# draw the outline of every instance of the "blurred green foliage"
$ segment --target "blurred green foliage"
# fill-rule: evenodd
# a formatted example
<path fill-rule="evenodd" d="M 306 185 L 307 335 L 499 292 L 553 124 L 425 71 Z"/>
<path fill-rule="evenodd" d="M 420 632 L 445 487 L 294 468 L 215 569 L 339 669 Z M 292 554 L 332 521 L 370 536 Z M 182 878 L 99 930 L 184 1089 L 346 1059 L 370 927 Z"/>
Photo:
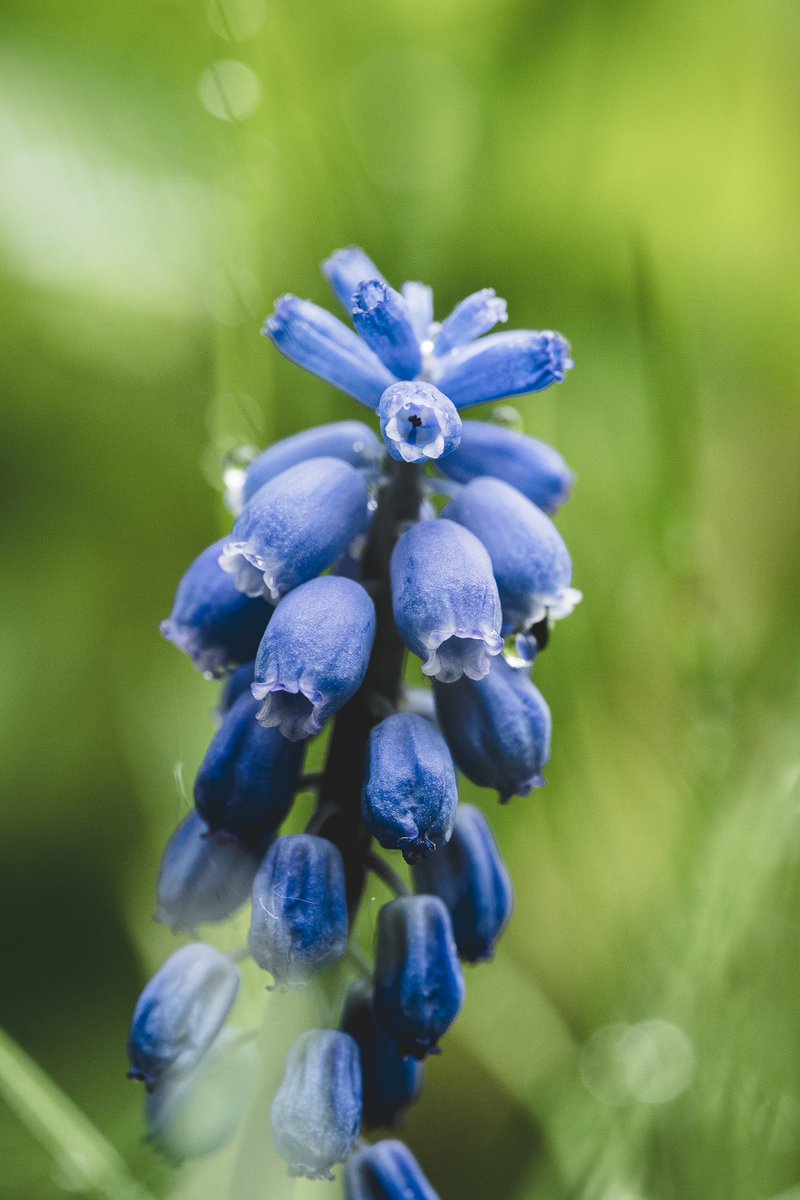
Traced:
<path fill-rule="evenodd" d="M 444 1200 L 797 1200 L 800 1182 L 798 609 L 800 511 L 798 130 L 800 31 L 788 0 L 597 4 L 587 0 L 388 0 L 369 6 L 350 0 L 140 0 L 139 4 L 5 0 L 0 65 L 0 265 L 3 281 L 1 692 L 3 1022 L 46 1075 L 3 1051 L 3 1197 L 21 1200 L 81 1194 L 280 1200 L 289 1186 L 268 1145 L 265 1093 L 312 999 L 270 998 L 264 1037 L 266 1078 L 242 1139 L 221 1156 L 174 1172 L 143 1146 L 139 1091 L 123 1081 L 128 1017 L 140 988 L 174 943 L 150 918 L 159 851 L 181 814 L 210 731 L 214 692 L 156 632 L 185 564 L 227 525 L 217 486 L 223 456 L 242 441 L 262 445 L 314 422 L 361 413 L 347 400 L 279 358 L 257 333 L 274 297 L 286 289 L 328 303 L 317 264 L 336 245 L 362 243 L 394 282 L 421 277 L 435 286 L 440 317 L 466 292 L 491 284 L 509 301 L 513 327 L 555 327 L 571 337 L 577 368 L 564 386 L 520 402 L 526 429 L 555 443 L 578 473 L 575 496 L 560 520 L 587 600 L 558 631 L 536 674 L 553 707 L 556 731 L 548 791 L 491 814 L 517 885 L 518 911 L 494 965 L 469 972 L 469 1001 L 406 1132 Z M 339 1194 L 328 1185 L 298 1185 L 295 1200 Z M 265 1001 L 257 979 L 245 1004 L 257 1014 Z M 382 895 L 365 912 L 366 940 Z M 59 1100 L 59 1087 L 95 1127 Z"/>

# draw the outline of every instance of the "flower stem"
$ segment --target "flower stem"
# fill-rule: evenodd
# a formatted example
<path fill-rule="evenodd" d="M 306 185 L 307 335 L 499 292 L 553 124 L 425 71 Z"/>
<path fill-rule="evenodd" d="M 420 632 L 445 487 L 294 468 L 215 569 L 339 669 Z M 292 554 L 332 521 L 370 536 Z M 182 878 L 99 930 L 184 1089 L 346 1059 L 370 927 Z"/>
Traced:
<path fill-rule="evenodd" d="M 382 717 L 396 709 L 400 692 L 406 650 L 394 623 L 389 576 L 389 567 L 392 551 L 405 523 L 417 521 L 422 497 L 422 469 L 412 465 L 391 461 L 387 471 L 387 480 L 379 499 L 362 560 L 362 582 L 372 595 L 376 610 L 376 637 L 364 683 L 354 698 L 336 718 L 319 795 L 319 808 L 331 805 L 331 815 L 320 828 L 319 833 L 335 843 L 341 851 L 345 864 L 348 907 L 352 924 L 363 890 L 371 836 L 361 820 L 361 798 L 367 741 L 371 729 Z"/>

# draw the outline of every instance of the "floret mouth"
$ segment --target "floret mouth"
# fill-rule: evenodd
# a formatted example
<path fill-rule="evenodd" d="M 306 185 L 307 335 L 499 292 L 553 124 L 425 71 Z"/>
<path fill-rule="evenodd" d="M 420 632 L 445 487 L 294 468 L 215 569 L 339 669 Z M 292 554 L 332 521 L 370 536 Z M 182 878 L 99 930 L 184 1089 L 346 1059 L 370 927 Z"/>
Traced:
<path fill-rule="evenodd" d="M 322 728 L 320 713 L 322 705 L 322 694 L 309 687 L 304 688 L 300 683 L 291 681 L 283 683 L 278 681 L 271 683 L 252 683 L 251 690 L 254 698 L 263 703 L 257 714 L 258 721 L 266 728 L 278 728 L 281 734 L 291 741 L 300 741 L 320 733 Z"/>
<path fill-rule="evenodd" d="M 476 682 L 488 675 L 491 665 L 491 657 L 501 653 L 505 642 L 498 632 L 492 629 L 461 628 L 433 630 L 424 643 L 429 655 L 422 667 L 423 673 L 443 683 L 457 682 L 463 675 Z"/>
<path fill-rule="evenodd" d="M 159 628 L 162 636 L 191 658 L 196 666 L 206 678 L 217 679 L 225 675 L 234 664 L 230 655 L 224 647 L 206 642 L 201 632 L 194 627 L 178 623 L 167 617 L 160 624 Z"/>
<path fill-rule="evenodd" d="M 279 581 L 281 565 L 260 553 L 250 541 L 226 542 L 218 561 L 223 571 L 233 576 L 236 589 L 251 598 L 263 598 L 275 605 L 287 589 Z"/>

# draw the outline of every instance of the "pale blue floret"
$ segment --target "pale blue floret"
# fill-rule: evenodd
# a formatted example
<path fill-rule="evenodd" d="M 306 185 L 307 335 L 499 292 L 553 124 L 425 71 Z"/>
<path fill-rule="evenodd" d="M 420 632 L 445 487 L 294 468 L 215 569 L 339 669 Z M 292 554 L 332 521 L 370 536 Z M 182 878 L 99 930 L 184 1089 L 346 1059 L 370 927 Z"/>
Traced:
<path fill-rule="evenodd" d="M 254 656 L 272 610 L 260 596 L 255 598 L 243 594 L 236 586 L 232 578 L 220 568 L 219 559 L 225 543 L 223 539 L 204 550 L 190 566 L 178 586 L 171 614 L 160 625 L 162 635 L 191 657 L 198 669 L 208 676 L 217 677 L 233 666 L 247 661 Z"/>
<path fill-rule="evenodd" d="M 325 310 L 311 302 L 287 294 L 278 301 L 273 315 L 266 321 L 263 332 L 287 358 L 371 408 L 375 408 L 382 393 L 394 378 L 377 356 L 372 353 L 358 335 Z"/>
<path fill-rule="evenodd" d="M 249 896 L 259 863 L 257 854 L 233 839 L 220 839 L 209 835 L 209 828 L 197 812 L 191 812 L 172 835 L 163 854 L 157 887 L 157 903 L 156 920 L 176 931 L 191 931 L 202 924 L 223 921 L 237 911 Z"/>
<path fill-rule="evenodd" d="M 406 862 L 413 863 L 436 850 L 447 842 L 452 831 L 458 801 L 456 780 L 451 756 L 443 737 L 428 720 L 409 713 L 397 713 L 380 722 L 371 732 L 369 747 L 368 774 L 363 796 L 362 811 L 365 824 L 385 849 L 402 850 Z"/>
<path fill-rule="evenodd" d="M 376 279 L 360 282 L 354 293 L 352 311 L 355 328 L 368 346 L 394 375 L 401 379 L 413 379 L 421 371 L 421 359 L 419 343 L 412 324 L 407 306 L 402 296 L 387 284 Z"/>
<path fill-rule="evenodd" d="M 582 594 L 571 587 L 572 565 L 566 545 L 550 519 L 515 488 L 497 479 L 487 476 L 475 479 L 461 489 L 455 499 L 445 510 L 446 517 L 462 525 L 478 537 L 489 553 L 503 611 L 503 634 L 526 631 L 546 617 L 552 620 L 570 615 Z"/>
<path fill-rule="evenodd" d="M 399 897 L 383 907 L 378 916 L 375 980 L 375 1014 L 383 1030 L 398 1043 L 400 1054 L 420 1058 L 436 1051 L 439 1040 L 446 1033 L 461 1009 L 465 995 L 465 987 L 447 908 L 438 897 L 427 895 Z"/>
<path fill-rule="evenodd" d="M 550 711 L 542 695 L 529 679 L 526 670 L 510 667 L 501 656 L 493 660 L 491 672 L 478 683 L 465 678 L 452 685 L 433 684 L 439 723 L 457 766 L 474 784 L 497 790 L 503 803 L 513 795 L 528 795 L 533 788 L 544 786 L 543 770 L 549 758 L 551 729 Z"/>
<path fill-rule="evenodd" d="M 129 1077 L 143 1080 L 148 1088 L 154 1087 L 167 1072 L 177 1073 L 191 1069 L 199 1060 L 221 1028 L 237 996 L 240 982 L 238 970 L 230 959 L 211 946 L 203 943 L 192 943 L 176 951 L 165 963 L 145 988 L 135 1008 L 128 1045 L 130 1064 Z"/>
<path fill-rule="evenodd" d="M 439 1200 L 439 1196 L 424 1175 L 412 1152 L 399 1140 L 387 1139 L 361 1149 L 348 1160 L 345 1177 L 345 1200 Z"/>
<path fill-rule="evenodd" d="M 424 343 L 431 339 L 433 333 L 432 328 L 434 316 L 433 301 L 433 291 L 430 286 L 416 281 L 409 281 L 402 285 L 401 292 L 407 306 L 411 322 L 418 340 L 422 349 Z"/>
<path fill-rule="evenodd" d="M 368 489 L 360 473 L 339 458 L 317 457 L 294 465 L 268 481 L 254 494 L 237 519 L 220 559 L 222 569 L 232 575 L 239 590 L 250 596 L 263 595 L 274 602 L 287 592 L 328 568 L 365 528 L 368 512 Z"/>
<path fill-rule="evenodd" d="M 539 332 L 512 331 L 493 334 L 470 344 L 439 361 L 432 374 L 433 383 L 448 395 L 458 409 L 520 394 L 535 392 L 562 381 L 573 364 L 569 356 L 569 344 L 561 335 L 549 331 Z"/>
<path fill-rule="evenodd" d="M 463 421 L 460 444 L 451 454 L 437 463 L 438 469 L 449 478 L 462 484 L 478 477 L 493 476 L 513 486 L 544 512 L 553 513 L 569 498 L 573 475 L 561 455 L 546 443 L 491 422 L 479 421 Z"/>
<path fill-rule="evenodd" d="M 466 529 L 452 521 L 438 519 L 420 522 L 403 534 L 394 549 L 391 562 L 391 585 L 395 623 L 405 643 L 423 661 L 422 672 L 446 684 L 458 680 L 463 676 L 477 680 L 488 673 L 492 656 L 499 654 L 504 644 L 499 632 L 502 619 L 499 598 L 488 554 L 478 539 Z"/>
<path fill-rule="evenodd" d="M 395 460 L 413 463 L 422 463 L 438 459 L 451 453 L 459 444 L 461 432 L 461 420 L 455 407 L 447 397 L 431 384 L 420 382 L 403 382 L 394 383 L 383 393 L 378 409 L 381 431 L 389 453 Z"/>
<path fill-rule="evenodd" d="M 331 287 L 349 316 L 353 314 L 353 295 L 360 283 L 366 280 L 377 280 L 385 282 L 384 277 L 366 253 L 359 247 L 352 246 L 334 252 L 322 265 L 322 271 Z"/>
<path fill-rule="evenodd" d="M 279 441 L 262 452 L 243 470 L 235 472 L 237 477 L 228 482 L 225 501 L 236 516 L 258 489 L 271 479 L 293 465 L 320 456 L 339 458 L 356 468 L 365 471 L 368 477 L 377 471 L 382 455 L 383 448 L 375 433 L 362 422 L 347 420 L 310 428 Z"/>
<path fill-rule="evenodd" d="M 339 850 L 325 838 L 303 834 L 278 838 L 268 851 L 253 883 L 253 902 L 249 941 L 250 951 L 258 965 L 271 973 L 278 987 L 288 988 L 306 985 L 316 975 L 340 959 L 347 949 L 348 927 L 344 866 Z"/>
<path fill-rule="evenodd" d="M 272 1130 L 276 1150 L 289 1164 L 290 1174 L 315 1179 L 333 1179 L 331 1167 L 348 1159 L 353 1150 L 360 1130 L 362 1107 L 362 1082 L 359 1052 L 355 1041 L 346 1033 L 333 1030 L 313 1030 L 301 1036 L 290 1048 L 283 1079 L 272 1106 Z"/>
<path fill-rule="evenodd" d="M 325 720 L 339 710 L 359 688 L 365 675 L 375 635 L 375 610 L 372 600 L 361 585 L 347 578 L 325 576 L 302 585 L 287 595 L 278 606 L 259 649 L 252 692 L 256 699 L 263 702 L 257 718 L 266 726 L 279 728 L 284 737 L 299 740 L 319 733 Z"/>
<path fill-rule="evenodd" d="M 493 957 L 495 945 L 509 921 L 513 906 L 513 890 L 508 872 L 502 861 L 490 827 L 480 810 L 470 805 L 461 805 L 457 814 L 453 834 L 447 846 L 414 867 L 414 881 L 416 892 L 438 895 L 446 905 L 450 914 L 459 955 L 465 961 L 473 963 L 489 960 Z"/>
<path fill-rule="evenodd" d="M 486 288 L 472 294 L 459 303 L 450 315 L 445 319 L 435 340 L 434 353 L 437 357 L 441 357 L 490 331 L 496 324 L 506 322 L 508 318 L 506 301 L 497 297 L 494 289 Z"/>

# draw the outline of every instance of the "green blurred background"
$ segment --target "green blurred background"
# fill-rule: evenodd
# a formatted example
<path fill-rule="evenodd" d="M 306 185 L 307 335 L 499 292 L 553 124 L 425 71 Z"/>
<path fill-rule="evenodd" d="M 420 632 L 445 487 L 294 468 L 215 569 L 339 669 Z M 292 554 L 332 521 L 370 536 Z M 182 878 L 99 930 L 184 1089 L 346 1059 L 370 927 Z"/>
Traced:
<path fill-rule="evenodd" d="M 214 691 L 157 632 L 184 566 L 229 523 L 219 496 L 220 462 L 229 450 L 362 410 L 279 357 L 258 333 L 274 298 L 286 289 L 328 304 L 317 263 L 338 245 L 361 243 L 394 282 L 420 278 L 434 284 L 440 318 L 466 292 L 492 285 L 510 302 L 511 326 L 560 329 L 571 339 L 577 367 L 564 386 L 519 402 L 526 431 L 554 442 L 579 476 L 573 499 L 560 519 L 586 599 L 543 656 L 536 678 L 555 710 L 554 755 L 546 791 L 501 810 L 481 794 L 517 883 L 517 912 L 494 965 L 468 972 L 469 999 L 406 1132 L 444 1200 L 798 1200 L 800 1193 L 798 578 L 800 551 L 798 8 L 787 1 L 469 0 L 328 0 L 139 0 L 135 3 L 4 0 L 0 54 L 0 264 L 3 273 L 2 628 L 2 1006 L 7 1031 L 47 1076 L 2 1043 L 3 1197 L 48 1200 L 65 1194 L 232 1200 L 339 1197 L 338 1184 L 289 1184 L 268 1143 L 266 1097 L 292 1029 L 309 1018 L 309 1000 L 268 999 L 264 1083 L 242 1138 L 222 1155 L 173 1171 L 144 1146 L 139 1089 L 124 1081 L 126 1024 L 143 983 L 176 943 L 151 917 L 159 851 L 178 820 L 210 733 Z M 242 1025 L 264 1006 L 260 981 L 251 981 Z M 242 926 L 211 935 L 227 948 L 242 938 Z M 383 893 L 367 902 L 365 939 Z"/>

